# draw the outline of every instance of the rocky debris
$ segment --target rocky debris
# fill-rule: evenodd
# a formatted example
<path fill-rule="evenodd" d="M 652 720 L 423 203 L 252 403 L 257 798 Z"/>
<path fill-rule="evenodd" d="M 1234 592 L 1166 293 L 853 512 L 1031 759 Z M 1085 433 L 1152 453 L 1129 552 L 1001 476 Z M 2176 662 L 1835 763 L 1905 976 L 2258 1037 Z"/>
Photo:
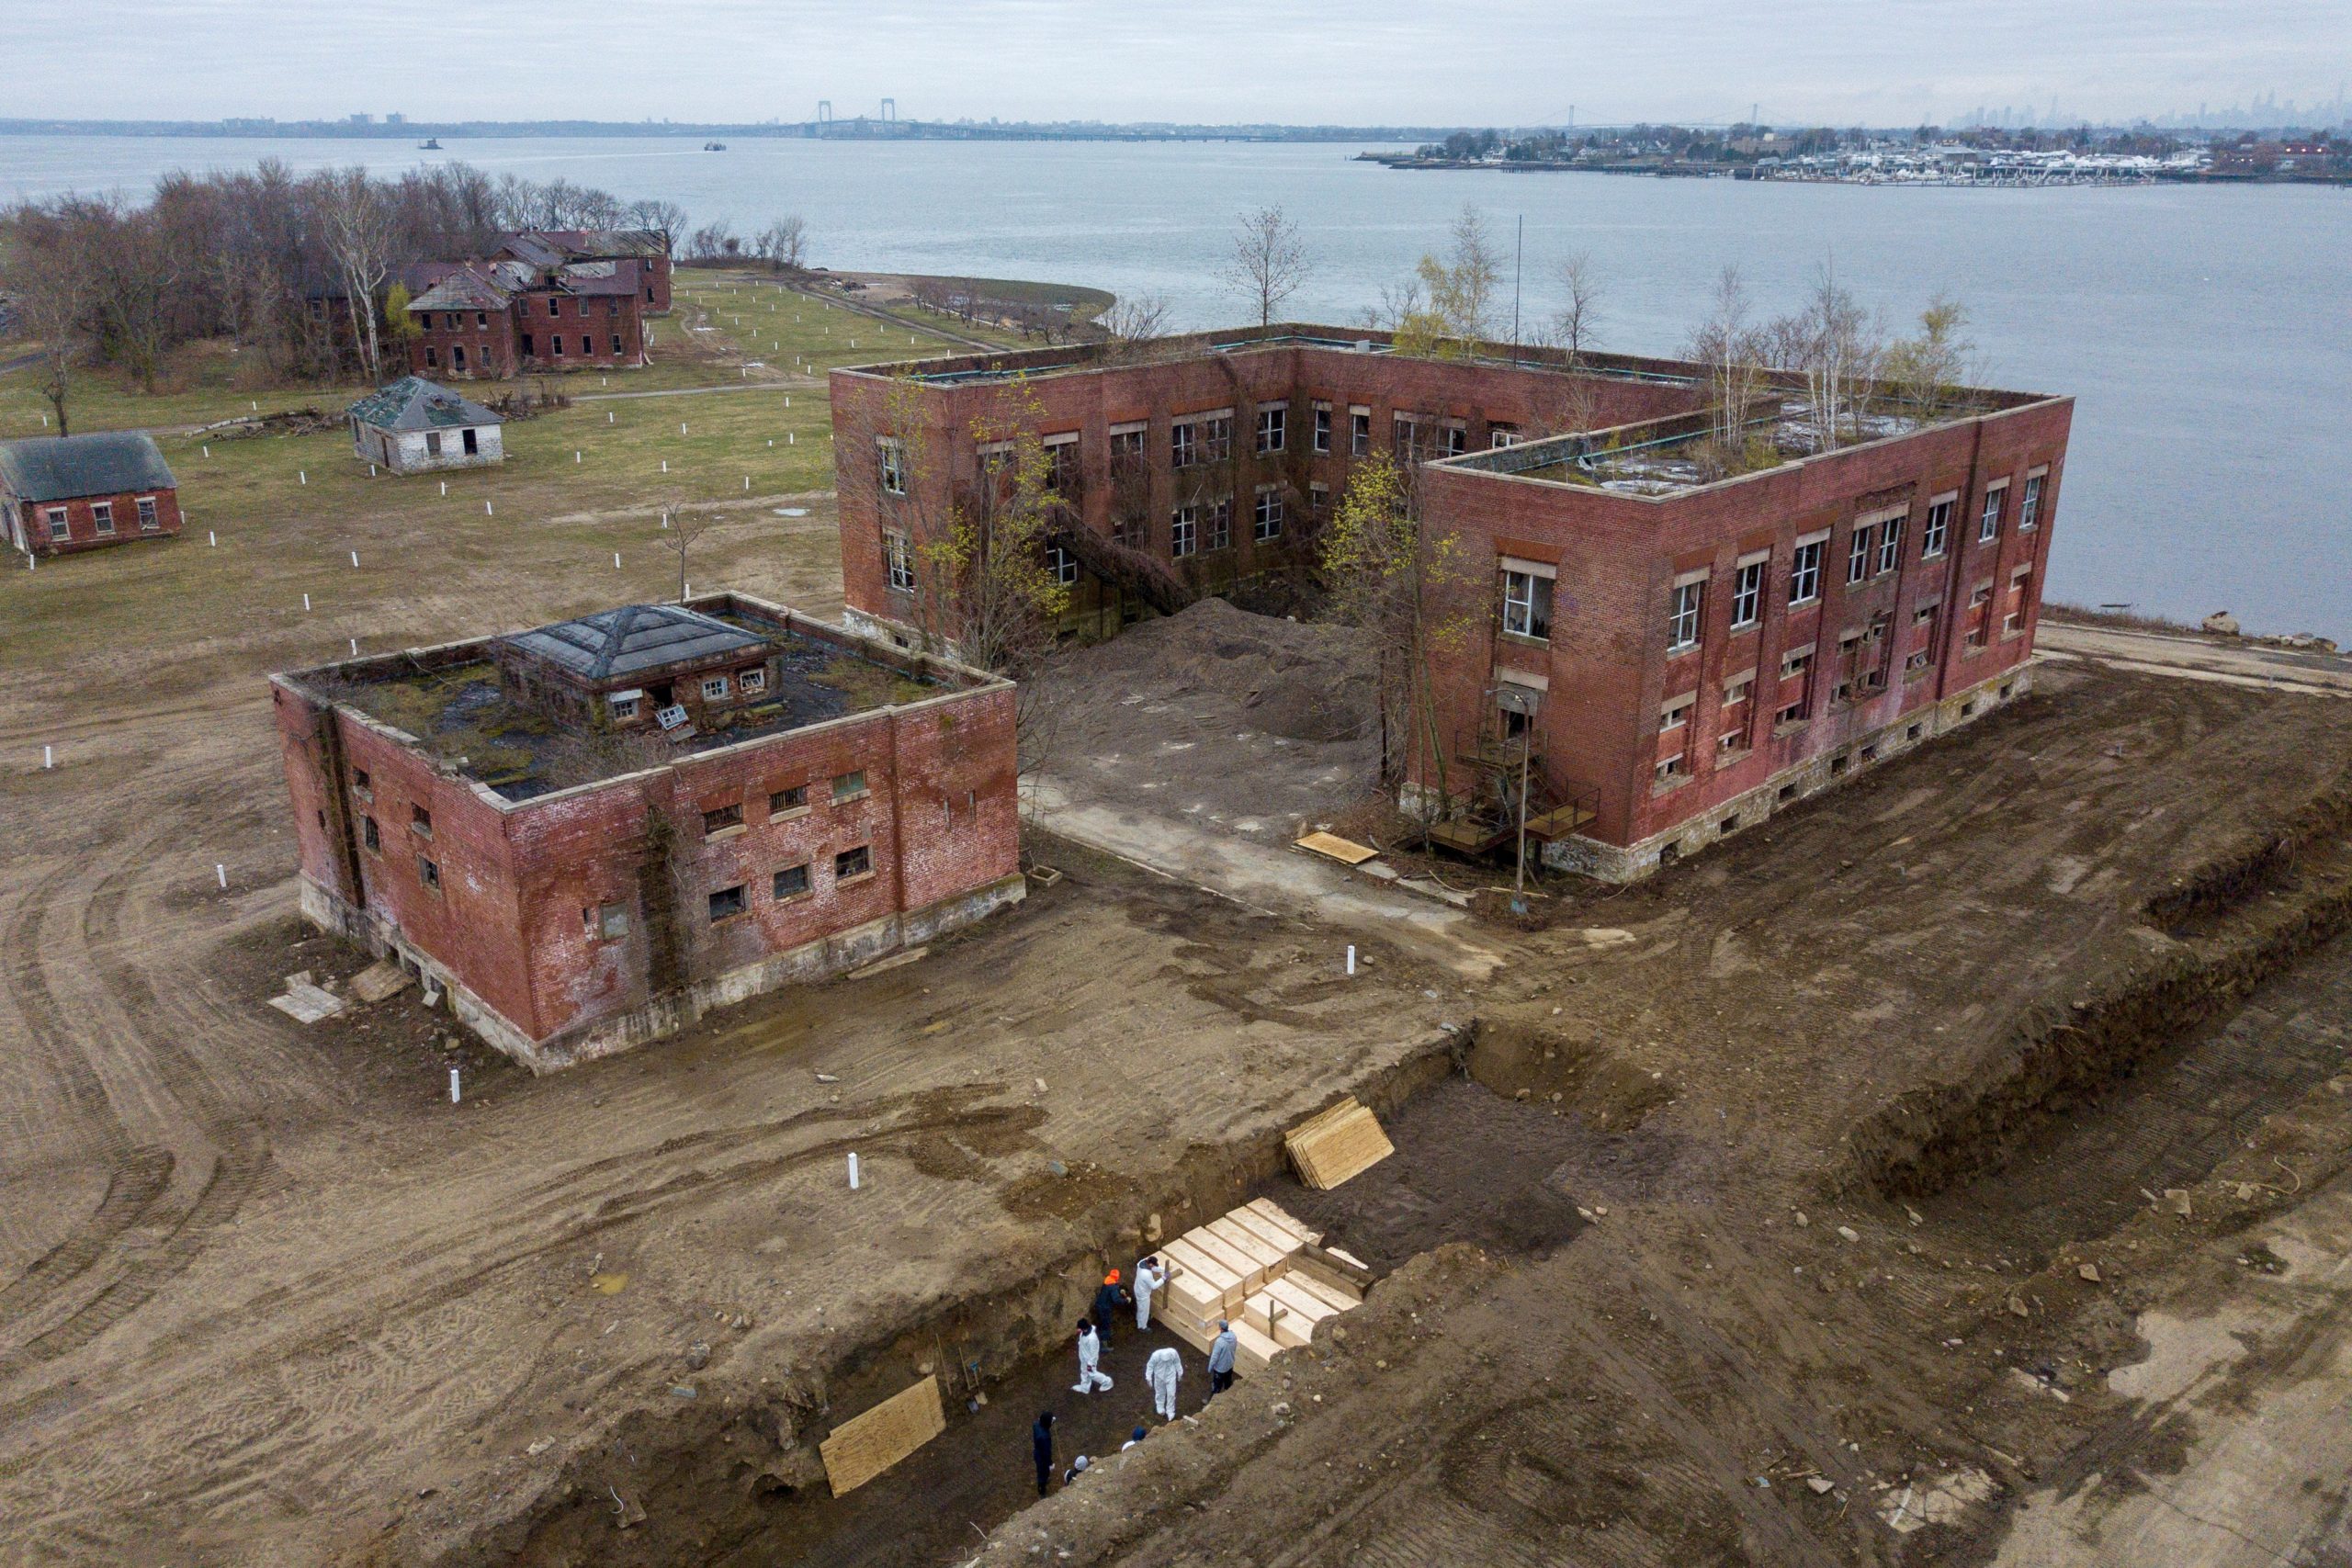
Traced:
<path fill-rule="evenodd" d="M 2208 615 L 2200 623 L 2200 630 L 2210 635 L 2231 637 L 2239 636 L 2241 631 L 2240 623 L 2226 609 Z"/>
<path fill-rule="evenodd" d="M 689 1347 L 684 1357 L 686 1366 L 693 1371 L 701 1371 L 707 1365 L 711 1356 L 711 1348 L 707 1343 L 698 1341 Z"/>

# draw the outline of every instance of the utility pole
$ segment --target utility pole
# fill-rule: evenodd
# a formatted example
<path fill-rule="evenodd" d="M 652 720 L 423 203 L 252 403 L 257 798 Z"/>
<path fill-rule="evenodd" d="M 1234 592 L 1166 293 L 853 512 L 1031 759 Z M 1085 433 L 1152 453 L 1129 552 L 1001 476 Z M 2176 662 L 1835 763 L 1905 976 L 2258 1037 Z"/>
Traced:
<path fill-rule="evenodd" d="M 1517 218 L 1517 237 L 1515 248 L 1513 317 L 1512 331 L 1513 367 L 1520 365 L 1521 311 L 1521 282 L 1523 273 L 1523 250 L 1524 219 L 1522 214 Z"/>

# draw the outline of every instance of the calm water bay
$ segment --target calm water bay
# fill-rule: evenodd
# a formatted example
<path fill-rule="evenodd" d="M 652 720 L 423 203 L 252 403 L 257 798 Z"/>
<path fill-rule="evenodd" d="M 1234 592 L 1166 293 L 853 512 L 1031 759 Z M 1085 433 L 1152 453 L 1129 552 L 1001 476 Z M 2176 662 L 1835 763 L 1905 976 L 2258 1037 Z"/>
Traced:
<path fill-rule="evenodd" d="M 1185 326 L 1238 319 L 1215 278 L 1238 209 L 1279 201 L 1301 222 L 1318 265 L 1294 314 L 1348 321 L 1434 245 L 1464 201 L 1481 205 L 1505 244 L 1525 219 L 1524 315 L 1537 320 L 1554 308 L 1553 265 L 1570 251 L 1589 251 L 1606 279 L 1601 344 L 1632 352 L 1673 352 L 1723 265 L 1737 263 L 1765 310 L 1787 309 L 1822 264 L 1898 324 L 1943 289 L 1968 304 L 1986 378 L 1998 385 L 2075 394 L 2078 407 L 2049 586 L 2055 596 L 2189 618 L 2227 607 L 2254 630 L 2309 630 L 2352 640 L 2352 190 L 2265 187 L 1984 191 L 1794 186 L 1561 175 L 1398 173 L 1349 161 L 1354 148 L 1319 145 L 736 141 L 722 154 L 671 140 L 454 140 L 447 152 L 421 152 L 399 142 L 0 137 L 0 198 L 113 187 L 139 193 L 164 169 L 235 167 L 272 155 L 300 169 L 364 161 L 381 174 L 438 159 L 679 200 L 698 222 L 722 217 L 749 231 L 786 211 L 808 219 L 817 262 L 833 266 L 1048 278 L 1169 296 Z"/>

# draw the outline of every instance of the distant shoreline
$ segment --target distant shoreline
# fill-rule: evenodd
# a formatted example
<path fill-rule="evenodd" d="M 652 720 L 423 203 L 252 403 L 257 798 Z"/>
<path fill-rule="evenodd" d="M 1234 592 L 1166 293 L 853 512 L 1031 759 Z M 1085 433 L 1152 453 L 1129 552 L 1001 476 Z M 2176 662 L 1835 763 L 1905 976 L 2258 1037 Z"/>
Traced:
<path fill-rule="evenodd" d="M 1392 170 L 1525 174 L 1590 174 L 1665 178 L 1730 179 L 1763 184 L 1848 185 L 1928 188 L 2004 189 L 2177 185 L 2201 186 L 2288 185 L 2352 186 L 2352 174 L 2189 170 L 2154 170 L 2142 173 L 2054 173 L 2023 177 L 2016 174 L 1908 177 L 1869 172 L 1848 174 L 1758 168 L 1752 164 L 1675 161 L 1646 163 L 1586 163 L 1435 158 L 1366 151 L 1358 152 L 1355 161 L 1375 163 Z"/>

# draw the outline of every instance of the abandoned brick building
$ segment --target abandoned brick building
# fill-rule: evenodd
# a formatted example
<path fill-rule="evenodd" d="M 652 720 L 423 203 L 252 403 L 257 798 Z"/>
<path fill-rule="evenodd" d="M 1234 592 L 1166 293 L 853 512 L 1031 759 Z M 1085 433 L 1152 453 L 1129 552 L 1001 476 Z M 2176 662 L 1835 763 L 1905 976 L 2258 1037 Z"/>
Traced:
<path fill-rule="evenodd" d="M 1356 462 L 1379 450 L 1400 460 L 1426 529 L 1466 547 L 1481 629 L 1435 668 L 1440 738 L 1408 756 L 1408 799 L 1447 822 L 1439 835 L 1469 851 L 1493 847 L 1516 822 L 1517 775 L 1526 761 L 1531 835 L 1552 865 L 1629 879 L 2024 692 L 2072 409 L 2068 397 L 1947 388 L 1926 408 L 1885 400 L 1826 438 L 1797 377 L 1762 373 L 1738 445 L 1761 463 L 1723 478 L 1699 459 L 1719 423 L 1708 367 L 1680 361 L 1588 354 L 1572 370 L 1555 355 L 1491 344 L 1458 360 L 1403 356 L 1379 333 L 1280 324 L 1178 339 L 1116 355 L 1099 345 L 836 369 L 831 376 L 846 610 L 851 625 L 920 647 L 922 541 L 983 490 L 983 470 L 1011 422 L 1042 435 L 1064 517 L 1047 559 L 1081 604 L 1081 623 L 1102 628 L 1305 561 Z"/>
<path fill-rule="evenodd" d="M 489 466 L 503 462 L 503 416 L 449 389 L 413 376 L 403 377 L 354 403 L 346 412 L 356 457 L 397 474 Z"/>
<path fill-rule="evenodd" d="M 1006 682 L 941 659 L 911 655 L 752 598 L 721 593 L 680 605 L 630 605 L 530 631 L 346 661 L 272 678 L 298 841 L 302 909 L 313 924 L 398 958 L 447 995 L 453 1012 L 488 1043 L 538 1072 L 604 1055 L 676 1031 L 709 1010 L 787 984 L 820 978 L 968 923 L 1023 897 L 1016 822 L 1012 688 Z"/>
<path fill-rule="evenodd" d="M 28 555 L 37 557 L 85 551 L 138 540 L 156 540 L 177 536 L 182 525 L 175 478 L 153 439 L 143 432 L 107 432 L 77 435 L 28 438 L 0 444 L 0 538 Z"/>
<path fill-rule="evenodd" d="M 670 304 L 670 260 L 657 235 L 620 232 L 511 235 L 490 259 L 421 265 L 403 276 L 413 293 L 406 310 L 417 331 L 409 338 L 410 370 L 420 377 L 498 378 L 550 370 L 629 367 L 646 364 L 645 318 Z"/>

